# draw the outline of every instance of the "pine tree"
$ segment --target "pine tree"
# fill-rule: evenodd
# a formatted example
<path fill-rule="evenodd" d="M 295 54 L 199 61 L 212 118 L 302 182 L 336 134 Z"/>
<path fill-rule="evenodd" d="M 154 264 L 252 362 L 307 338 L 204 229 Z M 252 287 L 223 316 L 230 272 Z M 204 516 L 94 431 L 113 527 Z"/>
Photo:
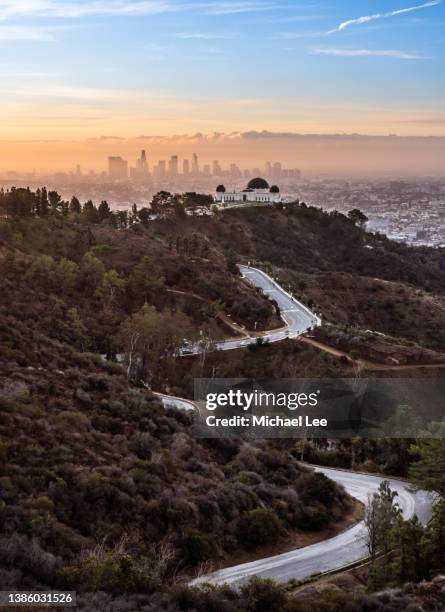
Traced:
<path fill-rule="evenodd" d="M 445 425 L 442 423 L 436 423 L 431 426 L 431 433 L 434 437 L 426 437 L 419 440 L 416 445 L 411 446 L 411 452 L 420 456 L 420 459 L 411 465 L 409 472 L 410 481 L 417 487 L 423 489 L 435 492 L 442 496 L 445 496 Z"/>
<path fill-rule="evenodd" d="M 445 572 L 445 499 L 442 499 L 435 504 L 433 511 L 433 516 L 427 528 L 423 542 L 424 555 L 428 563 L 431 576 Z"/>
<path fill-rule="evenodd" d="M 422 538 L 424 534 L 424 530 L 416 515 L 410 520 L 406 521 L 400 516 L 398 516 L 389 536 L 390 546 L 394 551 L 391 556 L 391 562 L 389 567 L 390 581 L 395 584 L 402 584 L 410 581 L 414 582 L 420 580 L 423 576 L 424 571 L 423 567 L 422 550 Z"/>
<path fill-rule="evenodd" d="M 110 217 L 112 213 L 107 201 L 102 199 L 101 203 L 98 208 L 98 215 L 99 221 L 101 221 L 105 220 Z"/>
<path fill-rule="evenodd" d="M 73 196 L 70 202 L 69 209 L 71 213 L 76 214 L 80 214 L 81 212 L 81 206 L 80 202 L 76 196 Z"/>

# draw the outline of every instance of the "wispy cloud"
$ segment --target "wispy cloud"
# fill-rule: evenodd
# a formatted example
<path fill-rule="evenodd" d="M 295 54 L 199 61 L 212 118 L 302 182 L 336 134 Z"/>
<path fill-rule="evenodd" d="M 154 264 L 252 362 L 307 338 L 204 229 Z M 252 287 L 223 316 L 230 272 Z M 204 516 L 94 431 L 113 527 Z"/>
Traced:
<path fill-rule="evenodd" d="M 378 13 L 370 15 L 363 16 L 345 21 L 339 24 L 339 26 L 329 31 L 328 33 L 333 33 L 342 31 L 351 26 L 365 24 L 375 20 L 388 18 L 427 8 L 436 6 L 440 4 L 442 0 L 432 0 L 422 4 L 382 13 Z"/>
<path fill-rule="evenodd" d="M 270 11 L 278 8 L 276 2 L 263 2 L 258 0 L 254 1 L 223 2 L 210 2 L 204 5 L 206 13 L 215 15 L 234 14 L 253 12 Z"/>
<path fill-rule="evenodd" d="M 131 15 L 154 14 L 174 11 L 181 6 L 169 0 L 85 0 L 61 2 L 57 0 L 0 0 L 0 17 L 4 19 L 15 16 L 41 16 L 73 18 L 94 15 Z"/>
<path fill-rule="evenodd" d="M 0 26 L 0 40 L 7 41 L 54 41 L 54 36 L 50 28 L 27 26 Z"/>
<path fill-rule="evenodd" d="M 23 96 L 26 98 L 34 97 L 51 98 L 51 99 L 58 98 L 74 101 L 101 102 L 99 103 L 112 102 L 121 102 L 127 100 L 129 96 L 137 96 L 140 92 L 132 92 L 124 90 L 98 88 L 67 86 L 54 84 L 56 85 L 46 85 L 40 88 L 36 87 L 31 88 L 27 87 L 22 87 L 3 91 L 5 93 L 17 96 Z"/>
<path fill-rule="evenodd" d="M 152 15 L 171 12 L 195 10 L 204 12 L 208 14 L 219 15 L 272 10 L 278 5 L 274 2 L 262 0 L 224 1 L 217 0 L 213 2 L 178 0 L 70 0 L 61 2 L 60 0 L 0 0 L 0 20 L 18 16 L 56 17 L 67 18 L 77 18 L 95 15 L 125 15 L 129 16 Z"/>
<path fill-rule="evenodd" d="M 428 117 L 412 118 L 402 119 L 398 120 L 398 123 L 414 124 L 429 125 L 445 125 L 445 116 L 440 117 Z"/>
<path fill-rule="evenodd" d="M 382 50 L 360 49 L 323 48 L 312 48 L 309 53 L 316 55 L 324 55 L 340 57 L 387 57 L 408 60 L 412 60 L 427 59 L 427 57 L 418 54 L 395 50 Z"/>

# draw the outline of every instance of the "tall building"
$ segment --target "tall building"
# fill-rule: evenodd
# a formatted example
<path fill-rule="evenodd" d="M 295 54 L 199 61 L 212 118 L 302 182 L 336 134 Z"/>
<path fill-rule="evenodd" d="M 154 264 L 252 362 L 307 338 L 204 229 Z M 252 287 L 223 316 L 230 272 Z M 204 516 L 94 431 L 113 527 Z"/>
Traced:
<path fill-rule="evenodd" d="M 192 168 L 192 174 L 195 176 L 199 175 L 200 172 L 199 167 L 198 157 L 196 153 L 193 153 Z"/>
<path fill-rule="evenodd" d="M 124 179 L 128 178 L 128 162 L 119 156 L 112 156 L 108 158 L 108 174 L 111 179 L 116 180 Z"/>
<path fill-rule="evenodd" d="M 142 179 L 147 178 L 149 174 L 148 167 L 147 155 L 144 149 L 141 152 L 141 156 L 136 161 L 136 168 L 130 168 L 130 177 L 134 179 Z"/>
<path fill-rule="evenodd" d="M 148 177 L 149 173 L 148 161 L 147 160 L 146 151 L 142 150 L 140 156 L 136 162 L 136 167 L 130 169 L 130 174 L 131 178 L 139 178 L 139 179 Z"/>
<path fill-rule="evenodd" d="M 185 159 L 183 162 L 183 174 L 184 176 L 188 176 L 190 173 L 190 163 L 188 159 Z"/>
<path fill-rule="evenodd" d="M 169 176 L 177 176 L 178 174 L 178 170 L 179 164 L 178 157 L 179 156 L 175 155 L 170 158 L 169 162 L 168 171 Z"/>
<path fill-rule="evenodd" d="M 277 179 L 281 178 L 282 174 L 282 165 L 280 162 L 276 162 L 273 164 L 272 173 L 272 178 Z"/>
<path fill-rule="evenodd" d="M 140 169 L 148 171 L 148 162 L 145 149 L 144 151 L 142 149 L 140 158 L 137 161 L 137 167 Z"/>
<path fill-rule="evenodd" d="M 213 163 L 213 172 L 212 172 L 214 176 L 221 176 L 222 174 L 222 170 L 218 160 L 214 160 Z"/>
<path fill-rule="evenodd" d="M 239 167 L 234 163 L 233 162 L 230 166 L 230 175 L 232 179 L 239 179 L 242 177 L 242 173 Z"/>
<path fill-rule="evenodd" d="M 203 168 L 203 174 L 206 176 L 210 176 L 211 174 L 211 168 L 209 164 L 205 164 Z"/>
<path fill-rule="evenodd" d="M 155 180 L 156 179 L 164 179 L 166 175 L 166 161 L 164 160 L 160 160 L 156 166 L 155 166 L 153 171 Z"/>
<path fill-rule="evenodd" d="M 270 161 L 267 161 L 265 165 L 265 172 L 267 177 L 270 178 L 272 177 L 272 165 Z"/>

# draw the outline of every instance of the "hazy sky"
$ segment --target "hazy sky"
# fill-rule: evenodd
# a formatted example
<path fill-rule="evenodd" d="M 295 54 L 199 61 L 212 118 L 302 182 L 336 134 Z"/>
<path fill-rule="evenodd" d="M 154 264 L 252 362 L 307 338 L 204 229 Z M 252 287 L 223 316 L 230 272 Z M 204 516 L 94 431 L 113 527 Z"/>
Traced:
<path fill-rule="evenodd" d="M 139 136 L 263 130 L 310 133 L 351 133 L 417 135 L 445 135 L 445 109 L 444 48 L 445 3 L 438 0 L 425 1 L 405 0 L 235 0 L 231 1 L 127 0 L 0 0 L 0 71 L 2 83 L 0 137 L 1 141 L 32 140 L 82 140 L 112 135 L 131 138 Z M 0 151 L 10 150 L 11 144 L 2 143 Z"/>

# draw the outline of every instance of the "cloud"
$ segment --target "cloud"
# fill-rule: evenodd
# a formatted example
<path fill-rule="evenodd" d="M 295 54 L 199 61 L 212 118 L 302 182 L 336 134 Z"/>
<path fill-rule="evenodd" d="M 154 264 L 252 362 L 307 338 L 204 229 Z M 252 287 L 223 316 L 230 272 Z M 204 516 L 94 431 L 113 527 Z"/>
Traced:
<path fill-rule="evenodd" d="M 418 54 L 410 53 L 397 50 L 381 50 L 359 49 L 320 48 L 312 48 L 309 53 L 316 55 L 324 55 L 340 57 L 387 57 L 408 60 L 428 59 L 426 57 Z"/>
<path fill-rule="evenodd" d="M 66 1 L 54 0 L 0 0 L 0 20 L 18 16 L 77 18 L 94 15 L 123 16 L 130 16 L 153 15 L 171 12 L 195 10 L 214 15 L 231 14 L 258 11 L 271 10 L 277 6 L 274 2 L 266 2 L 259 0 L 234 2 L 227 1 L 205 2 L 199 1 L 151 0 L 70 0 Z"/>
<path fill-rule="evenodd" d="M 401 9 L 391 11 L 383 13 L 378 13 L 348 20 L 341 23 L 334 29 L 329 31 L 328 33 L 333 33 L 345 30 L 347 28 L 354 25 L 361 25 L 375 20 L 388 18 L 422 9 L 436 6 L 440 4 L 442 0 L 431 0 L 431 1 L 418 5 Z"/>
<path fill-rule="evenodd" d="M 100 102 L 100 103 L 109 102 L 121 102 L 127 100 L 130 95 L 137 95 L 139 92 L 132 92 L 124 90 L 97 88 L 68 86 L 56 85 L 46 85 L 40 88 L 36 87 L 30 88 L 24 87 L 3 91 L 3 93 L 11 94 L 21 96 L 29 97 L 57 98 L 75 101 Z"/>
<path fill-rule="evenodd" d="M 93 15 L 132 15 L 155 14 L 174 11 L 180 6 L 169 0 L 85 0 L 61 2 L 57 0 L 0 0 L 0 17 L 4 19 L 10 17 L 23 16 L 59 17 L 72 18 Z"/>
<path fill-rule="evenodd" d="M 52 31 L 48 28 L 37 27 L 29 26 L 0 26 L 0 40 L 7 41 L 55 41 Z"/>
<path fill-rule="evenodd" d="M 277 5 L 273 2 L 249 1 L 245 2 L 217 2 L 204 4 L 201 6 L 205 7 L 205 11 L 207 14 L 216 15 L 235 14 L 251 12 L 269 11 L 277 8 Z"/>
<path fill-rule="evenodd" d="M 445 125 L 445 117 L 421 117 L 423 118 L 402 119 L 397 122 L 399 123 L 411 124 L 428 125 Z"/>

